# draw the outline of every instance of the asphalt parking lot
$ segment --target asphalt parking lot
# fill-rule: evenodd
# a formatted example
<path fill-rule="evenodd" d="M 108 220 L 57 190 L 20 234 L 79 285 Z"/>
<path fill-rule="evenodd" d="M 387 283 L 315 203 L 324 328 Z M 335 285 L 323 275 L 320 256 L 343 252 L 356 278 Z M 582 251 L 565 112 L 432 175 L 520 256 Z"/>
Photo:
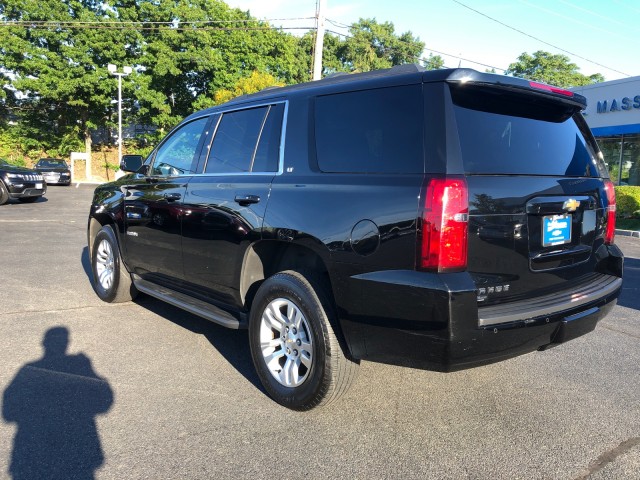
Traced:
<path fill-rule="evenodd" d="M 640 239 L 619 237 L 617 241 L 627 256 L 623 292 L 617 307 L 592 334 L 550 350 L 467 371 L 444 374 L 363 362 L 355 385 L 339 403 L 307 413 L 292 412 L 271 401 L 263 391 L 251 364 L 246 332 L 227 330 L 145 296 L 121 305 L 103 304 L 92 291 L 86 243 L 86 222 L 93 186 L 49 187 L 46 198 L 33 204 L 10 203 L 0 208 L 0 388 L 3 394 L 0 428 L 0 478 L 8 478 L 11 460 L 19 478 L 88 478 L 109 479 L 344 478 L 367 479 L 640 479 Z"/>

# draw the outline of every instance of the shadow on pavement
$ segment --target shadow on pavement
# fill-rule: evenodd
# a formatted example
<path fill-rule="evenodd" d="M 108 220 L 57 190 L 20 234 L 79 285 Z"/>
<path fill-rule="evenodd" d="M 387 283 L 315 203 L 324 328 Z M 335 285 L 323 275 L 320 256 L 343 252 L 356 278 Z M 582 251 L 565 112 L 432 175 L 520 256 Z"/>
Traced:
<path fill-rule="evenodd" d="M 213 323 L 149 296 L 141 295 L 134 301 L 139 305 L 164 318 L 194 333 L 201 334 L 226 358 L 228 362 L 252 384 L 261 391 L 265 392 L 255 372 L 251 357 L 246 330 L 232 330 Z M 93 286 L 93 276 L 89 254 L 88 247 L 84 247 L 81 256 L 81 262 L 85 273 L 89 281 Z"/>
<path fill-rule="evenodd" d="M 24 206 L 31 205 L 39 203 L 44 203 L 50 201 L 45 197 L 47 196 L 42 196 L 37 199 L 37 200 L 30 202 L 24 202 L 14 198 L 10 198 L 7 203 L 6 205 L 11 205 L 15 206 L 22 205 Z"/>
<path fill-rule="evenodd" d="M 3 394 L 2 417 L 8 423 L 16 423 L 17 429 L 14 439 L 9 472 L 14 479 L 93 479 L 95 472 L 105 461 L 96 425 L 95 417 L 108 411 L 113 403 L 113 394 L 109 383 L 94 372 L 90 359 L 82 353 L 71 355 L 66 353 L 69 342 L 69 330 L 65 327 L 53 327 L 46 332 L 43 339 L 44 354 L 41 359 L 25 364 L 18 372 Z"/>
<path fill-rule="evenodd" d="M 139 305 L 185 329 L 197 334 L 202 334 L 217 351 L 242 375 L 261 392 L 266 393 L 256 373 L 252 362 L 248 339 L 247 330 L 235 330 L 223 327 L 147 295 L 141 295 L 134 301 Z"/>
<path fill-rule="evenodd" d="M 89 257 L 89 252 L 88 247 L 85 246 L 82 251 L 81 256 L 81 261 L 83 269 L 91 285 L 93 281 L 93 276 L 90 258 Z"/>

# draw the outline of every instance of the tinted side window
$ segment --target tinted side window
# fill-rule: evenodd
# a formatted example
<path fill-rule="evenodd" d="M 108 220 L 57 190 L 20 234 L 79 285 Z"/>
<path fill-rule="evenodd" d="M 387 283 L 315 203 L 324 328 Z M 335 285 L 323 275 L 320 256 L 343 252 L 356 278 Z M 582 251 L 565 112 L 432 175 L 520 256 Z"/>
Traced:
<path fill-rule="evenodd" d="M 284 108 L 284 104 L 277 104 L 270 107 L 267 118 L 264 124 L 260 137 L 259 143 L 255 155 L 251 171 L 256 172 L 274 172 L 278 171 L 280 152 L 280 146 L 282 127 L 282 123 Z"/>
<path fill-rule="evenodd" d="M 184 125 L 174 132 L 163 143 L 159 148 L 156 153 L 152 171 L 152 175 L 172 176 L 191 173 L 191 168 L 195 157 L 199 152 L 200 141 L 205 127 L 209 117 L 203 117 Z"/>
<path fill-rule="evenodd" d="M 318 97 L 315 106 L 315 129 L 318 166 L 324 172 L 362 173 L 420 173 L 424 172 L 423 149 L 423 108 L 421 85 L 403 86 L 337 94 Z"/>
<path fill-rule="evenodd" d="M 234 173 L 251 171 L 252 164 L 257 144 L 269 107 L 256 108 L 231 112 L 223 114 L 215 134 L 204 173 Z"/>

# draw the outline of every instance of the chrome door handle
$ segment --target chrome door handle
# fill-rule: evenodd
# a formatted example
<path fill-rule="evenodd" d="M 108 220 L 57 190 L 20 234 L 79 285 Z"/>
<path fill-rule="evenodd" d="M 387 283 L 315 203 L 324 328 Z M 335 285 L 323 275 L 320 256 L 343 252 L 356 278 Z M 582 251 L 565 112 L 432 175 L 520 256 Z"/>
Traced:
<path fill-rule="evenodd" d="M 255 204 L 260 202 L 260 197 L 257 195 L 236 195 L 234 199 L 234 201 L 242 206 L 246 206 L 251 204 Z"/>

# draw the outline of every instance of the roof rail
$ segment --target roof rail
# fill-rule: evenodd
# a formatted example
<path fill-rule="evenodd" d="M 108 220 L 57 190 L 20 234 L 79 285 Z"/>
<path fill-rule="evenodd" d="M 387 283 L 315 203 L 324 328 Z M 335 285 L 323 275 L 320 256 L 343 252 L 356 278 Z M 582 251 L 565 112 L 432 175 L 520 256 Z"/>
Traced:
<path fill-rule="evenodd" d="M 339 71 L 335 72 L 334 72 L 324 77 L 325 78 L 331 78 L 343 76 L 348 75 L 350 75 L 349 72 Z"/>
<path fill-rule="evenodd" d="M 425 71 L 424 67 L 417 64 L 402 64 L 391 67 L 391 71 L 395 73 L 416 73 Z"/>

